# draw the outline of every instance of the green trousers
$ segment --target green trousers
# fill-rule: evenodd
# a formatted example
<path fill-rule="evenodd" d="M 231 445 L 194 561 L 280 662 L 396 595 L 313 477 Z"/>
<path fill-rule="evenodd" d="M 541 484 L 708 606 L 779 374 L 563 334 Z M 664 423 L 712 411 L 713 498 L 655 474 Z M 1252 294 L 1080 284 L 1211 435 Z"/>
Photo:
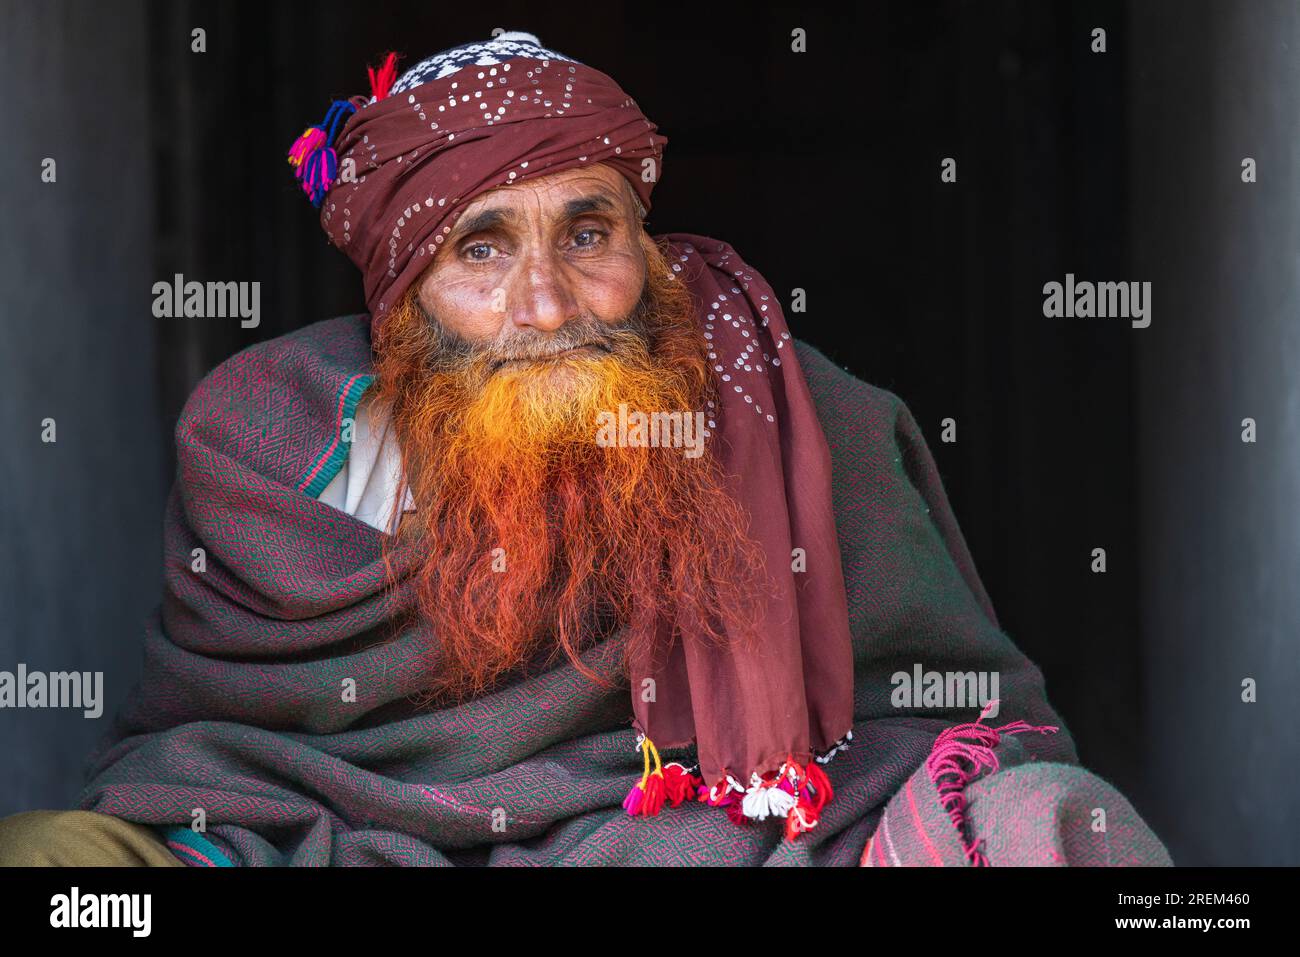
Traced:
<path fill-rule="evenodd" d="M 0 819 L 0 867 L 29 866 L 185 866 L 148 827 L 108 815 L 84 810 L 34 810 Z"/>

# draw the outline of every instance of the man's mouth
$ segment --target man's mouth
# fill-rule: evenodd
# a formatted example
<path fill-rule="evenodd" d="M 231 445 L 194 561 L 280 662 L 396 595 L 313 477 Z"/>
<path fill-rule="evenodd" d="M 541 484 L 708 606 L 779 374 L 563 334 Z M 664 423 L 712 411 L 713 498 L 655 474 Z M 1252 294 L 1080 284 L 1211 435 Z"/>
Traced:
<path fill-rule="evenodd" d="M 608 347 L 600 343 L 590 342 L 549 353 L 543 355 L 514 359 L 503 359 L 496 362 L 493 367 L 493 371 L 512 364 L 530 363 L 550 360 L 564 357 L 606 353 L 610 352 Z"/>

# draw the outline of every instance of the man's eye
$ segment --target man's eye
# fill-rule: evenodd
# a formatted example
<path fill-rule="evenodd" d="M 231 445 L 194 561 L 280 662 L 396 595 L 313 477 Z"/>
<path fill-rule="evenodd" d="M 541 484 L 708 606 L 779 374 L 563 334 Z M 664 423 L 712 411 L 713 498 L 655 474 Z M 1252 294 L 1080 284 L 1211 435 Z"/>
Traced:
<path fill-rule="evenodd" d="M 604 230 L 591 228 L 579 230 L 575 235 L 574 238 L 575 245 L 587 248 L 598 245 L 607 234 Z"/>
<path fill-rule="evenodd" d="M 465 256 L 472 261 L 480 262 L 490 260 L 493 247 L 487 243 L 477 243 L 468 247 L 463 251 Z"/>

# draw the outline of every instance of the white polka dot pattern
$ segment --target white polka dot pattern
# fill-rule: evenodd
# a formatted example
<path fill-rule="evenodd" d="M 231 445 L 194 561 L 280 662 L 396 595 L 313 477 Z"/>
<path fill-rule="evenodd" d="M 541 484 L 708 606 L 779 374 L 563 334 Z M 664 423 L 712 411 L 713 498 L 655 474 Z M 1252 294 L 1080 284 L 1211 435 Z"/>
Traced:
<path fill-rule="evenodd" d="M 673 269 L 687 281 L 701 308 L 699 319 L 722 408 L 709 407 L 706 425 L 709 430 L 717 428 L 716 422 L 740 415 L 756 417 L 776 430 L 786 391 L 784 381 L 789 367 L 782 364 L 792 340 L 776 297 L 762 276 L 748 266 L 728 244 L 713 239 L 674 234 L 666 237 L 672 242 Z"/>
<path fill-rule="evenodd" d="M 409 69 L 396 80 L 389 95 L 406 92 L 426 82 L 444 78 L 467 68 L 479 66 L 498 66 L 510 59 L 524 57 L 572 62 L 579 62 L 541 45 L 536 35 L 522 32 L 506 32 L 491 40 L 466 44 L 445 50 L 427 58 Z"/>

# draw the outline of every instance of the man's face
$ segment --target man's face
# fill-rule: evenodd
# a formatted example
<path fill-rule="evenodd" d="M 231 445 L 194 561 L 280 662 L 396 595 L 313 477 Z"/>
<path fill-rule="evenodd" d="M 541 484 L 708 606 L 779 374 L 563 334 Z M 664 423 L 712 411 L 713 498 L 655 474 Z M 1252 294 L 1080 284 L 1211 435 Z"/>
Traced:
<path fill-rule="evenodd" d="M 675 275 L 662 247 L 643 231 L 627 181 L 611 169 L 593 166 L 487 192 L 467 207 L 419 283 L 394 305 L 375 340 L 376 376 L 382 396 L 390 405 L 415 512 L 398 534 L 417 545 L 410 581 L 414 608 L 437 636 L 428 648 L 431 694 L 480 694 L 502 675 L 542 655 L 565 654 L 590 678 L 581 651 L 620 623 L 658 621 L 736 622 L 756 608 L 762 557 L 745 535 L 747 520 L 710 454 L 690 458 L 678 446 L 601 441 L 600 420 L 627 408 L 642 415 L 674 411 L 702 424 L 713 387 L 704 334 L 688 287 Z M 644 653 L 659 630 L 640 627 L 625 649 L 630 656 Z"/>
<path fill-rule="evenodd" d="M 622 176 L 607 165 L 570 170 L 495 189 L 477 198 L 464 210 L 417 287 L 417 299 L 425 314 L 433 317 L 445 334 L 475 349 L 500 353 L 502 366 L 560 354 L 600 354 L 602 330 L 622 323 L 634 312 L 646 283 L 646 261 L 640 238 L 642 229 L 630 189 Z"/>

